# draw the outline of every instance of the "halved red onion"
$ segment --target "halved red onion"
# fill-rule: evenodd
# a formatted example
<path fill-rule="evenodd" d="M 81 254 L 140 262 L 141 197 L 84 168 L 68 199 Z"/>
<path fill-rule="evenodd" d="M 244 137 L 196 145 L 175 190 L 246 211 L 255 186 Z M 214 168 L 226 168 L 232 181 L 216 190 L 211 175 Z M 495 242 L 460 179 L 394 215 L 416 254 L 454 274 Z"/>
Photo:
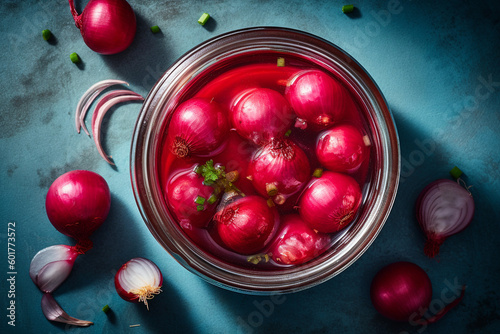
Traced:
<path fill-rule="evenodd" d="M 108 100 L 101 105 L 100 108 L 95 110 L 93 114 L 98 113 L 93 120 L 92 129 L 93 133 L 94 141 L 99 153 L 104 160 L 113 166 L 114 164 L 110 159 L 111 156 L 108 156 L 104 151 L 101 144 L 101 125 L 105 115 L 109 110 L 111 108 L 117 104 L 129 101 L 141 101 L 145 99 L 138 94 L 131 92 L 130 91 L 130 95 L 122 95 L 113 97 Z"/>
<path fill-rule="evenodd" d="M 301 217 L 308 223 L 310 227 L 320 232 L 329 233 L 340 231 L 349 225 L 354 219 L 362 199 L 361 189 L 355 179 L 345 174 L 335 172 L 325 171 L 319 178 L 315 180 L 306 188 L 301 196 L 299 203 L 299 212 Z"/>
<path fill-rule="evenodd" d="M 233 100 L 233 104 L 231 110 L 231 117 L 232 125 L 241 136 L 253 142 L 258 145 L 264 145 L 274 138 L 283 137 L 285 133 L 289 130 L 295 118 L 295 114 L 286 100 L 279 92 L 268 88 L 250 88 L 242 92 Z"/>
<path fill-rule="evenodd" d="M 416 204 L 416 216 L 420 226 L 425 234 L 427 239 L 424 249 L 425 254 L 430 257 L 433 257 L 439 253 L 439 248 L 447 237 L 458 233 L 465 229 L 471 223 L 475 209 L 474 201 L 471 193 L 457 182 L 447 179 L 438 179 L 424 188 L 417 199 Z"/>
<path fill-rule="evenodd" d="M 80 320 L 75 318 L 68 315 L 55 300 L 51 293 L 45 293 L 42 297 L 41 305 L 43 313 L 48 320 L 52 321 L 59 322 L 75 326 L 86 327 L 93 325 L 93 322 L 89 321 Z"/>
<path fill-rule="evenodd" d="M 82 96 L 79 101 L 76 108 L 75 117 L 75 124 L 77 132 L 79 133 L 82 126 L 87 135 L 90 135 L 84 123 L 84 119 L 87 112 L 90 106 L 95 99 L 102 91 L 111 86 L 121 84 L 130 85 L 126 82 L 121 80 L 116 80 L 111 79 L 98 82 L 90 87 Z"/>
<path fill-rule="evenodd" d="M 278 195 L 282 195 L 285 201 L 290 196 L 300 191 L 306 184 L 311 176 L 308 158 L 302 150 L 294 142 L 287 138 L 272 138 L 269 143 L 257 151 L 251 161 L 248 167 L 248 174 L 255 188 L 262 196 L 275 198 Z M 276 203 L 281 205 L 285 203 L 280 201 Z"/>
<path fill-rule="evenodd" d="M 46 293 L 51 293 L 64 282 L 71 272 L 74 263 L 77 257 L 81 254 L 73 247 L 65 245 L 54 245 L 40 250 L 32 259 L 29 272 L 31 278 L 37 287 L 42 291 Z"/>
<path fill-rule="evenodd" d="M 143 302 L 149 310 L 148 300 L 154 299 L 154 296 L 162 292 L 161 288 L 163 283 L 163 278 L 160 270 L 157 265 L 150 260 L 142 257 L 134 258 L 125 263 L 118 271 L 115 276 L 115 287 L 117 292 L 120 296 L 123 299 L 130 302 Z"/>
<path fill-rule="evenodd" d="M 285 96 L 298 117 L 298 122 L 296 122 L 296 127 L 304 128 L 307 127 L 316 130 L 321 130 L 332 126 L 342 118 L 349 99 L 351 99 L 347 90 L 340 83 L 324 72 L 317 70 L 305 70 L 299 72 L 290 79 L 285 92 Z"/>

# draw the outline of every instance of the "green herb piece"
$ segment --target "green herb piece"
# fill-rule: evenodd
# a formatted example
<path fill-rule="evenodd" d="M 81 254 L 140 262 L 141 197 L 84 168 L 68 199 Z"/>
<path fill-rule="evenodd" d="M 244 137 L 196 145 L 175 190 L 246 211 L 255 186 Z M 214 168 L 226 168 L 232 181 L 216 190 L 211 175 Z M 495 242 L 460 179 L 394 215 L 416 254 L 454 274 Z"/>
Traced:
<path fill-rule="evenodd" d="M 52 35 L 50 30 L 48 29 L 46 29 L 42 31 L 42 36 L 45 41 L 48 41 L 51 37 Z"/>
<path fill-rule="evenodd" d="M 349 13 L 353 12 L 354 8 L 354 5 L 346 5 L 342 6 L 342 12 L 345 13 Z"/>
<path fill-rule="evenodd" d="M 456 165 L 455 168 L 454 166 L 450 172 L 451 176 L 456 179 L 460 178 L 460 177 L 463 173 Z"/>
<path fill-rule="evenodd" d="M 210 16 L 208 13 L 203 13 L 199 19 L 198 18 L 198 23 L 202 25 L 205 25 L 208 20 L 209 20 Z"/>
<path fill-rule="evenodd" d="M 323 173 L 323 169 L 319 168 L 318 168 L 314 170 L 313 175 L 314 177 L 319 178 L 321 177 Z"/>
<path fill-rule="evenodd" d="M 110 307 L 107 305 L 105 305 L 102 309 L 102 310 L 104 313 L 108 313 L 110 311 Z"/>
<path fill-rule="evenodd" d="M 72 53 L 71 55 L 70 53 L 70 58 L 73 63 L 78 63 L 80 62 L 80 58 L 78 54 L 76 53 Z"/>
<path fill-rule="evenodd" d="M 277 60 L 277 66 L 280 67 L 284 67 L 285 65 L 285 59 L 281 57 L 278 57 Z"/>
<path fill-rule="evenodd" d="M 155 34 L 159 32 L 160 32 L 160 28 L 156 25 L 154 26 L 153 26 L 150 28 L 151 32 Z"/>
<path fill-rule="evenodd" d="M 206 185 L 212 185 L 220 179 L 225 178 L 224 166 L 219 166 L 215 167 L 213 161 L 214 160 L 210 160 L 205 163 L 205 164 L 200 166 L 200 170 L 202 171 L 198 174 L 201 174 L 204 178 L 204 182 L 202 182 Z"/>
<path fill-rule="evenodd" d="M 204 206 L 202 205 L 197 205 L 197 211 L 203 211 L 204 210 Z"/>
<path fill-rule="evenodd" d="M 195 198 L 195 203 L 198 204 L 203 205 L 205 202 L 205 198 L 201 196 L 197 196 L 196 200 Z"/>
<path fill-rule="evenodd" d="M 207 199 L 208 204 L 214 204 L 217 200 L 217 196 L 214 194 L 212 194 L 208 199 L 208 201 Z"/>
<path fill-rule="evenodd" d="M 289 137 L 292 131 L 290 128 L 285 134 L 285 137 Z"/>

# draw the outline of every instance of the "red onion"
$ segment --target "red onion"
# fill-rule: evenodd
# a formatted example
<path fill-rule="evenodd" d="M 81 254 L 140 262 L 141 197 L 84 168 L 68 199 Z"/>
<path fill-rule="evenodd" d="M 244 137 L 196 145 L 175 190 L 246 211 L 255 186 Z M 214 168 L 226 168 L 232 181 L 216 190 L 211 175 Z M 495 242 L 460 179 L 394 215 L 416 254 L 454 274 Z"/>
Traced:
<path fill-rule="evenodd" d="M 170 208 L 182 228 L 190 230 L 194 227 L 206 227 L 215 212 L 217 203 L 208 204 L 208 199 L 214 194 L 214 188 L 203 184 L 204 178 L 193 171 L 189 170 L 176 175 L 167 183 L 165 198 Z M 198 197 L 202 197 L 204 202 L 199 210 L 200 204 L 196 203 Z"/>
<path fill-rule="evenodd" d="M 168 129 L 167 140 L 167 144 L 173 154 L 180 158 L 188 157 L 192 155 L 201 156 L 209 156 L 219 153 L 229 133 L 229 124 L 222 108 L 214 101 L 201 98 L 194 98 L 186 101 L 177 107 L 173 115 Z"/>
<path fill-rule="evenodd" d="M 56 301 L 50 293 L 46 293 L 42 296 L 41 307 L 42 305 L 42 310 L 46 318 L 51 321 L 59 322 L 74 326 L 87 327 L 93 324 L 93 322 L 81 320 L 75 318 L 68 315 L 61 307 Z"/>
<path fill-rule="evenodd" d="M 46 293 L 51 293 L 56 289 L 64 282 L 71 272 L 74 263 L 77 257 L 81 254 L 76 247 L 72 247 L 64 245 L 56 245 L 45 248 L 37 253 L 31 261 L 29 273 L 31 278 L 37 287 L 42 291 Z"/>
<path fill-rule="evenodd" d="M 49 220 L 58 231 L 77 240 L 80 244 L 91 243 L 85 248 L 90 248 L 92 243 L 88 239 L 93 232 L 103 223 L 109 213 L 111 198 L 109 188 L 105 180 L 99 175 L 93 172 L 84 170 L 74 170 L 66 173 L 60 176 L 53 182 L 48 191 L 46 199 L 46 209 Z M 81 250 L 84 254 L 86 249 Z"/>
<path fill-rule="evenodd" d="M 426 235 L 427 239 L 424 249 L 425 254 L 430 257 L 433 257 L 439 253 L 439 248 L 447 237 L 458 233 L 466 228 L 472 220 L 475 209 L 474 201 L 471 193 L 458 183 L 448 179 L 440 179 L 433 182 L 423 189 L 418 198 L 416 204 L 416 215 L 420 226 Z"/>
<path fill-rule="evenodd" d="M 163 283 L 163 278 L 160 270 L 156 264 L 147 259 L 139 257 L 140 258 L 134 258 L 124 264 L 118 271 L 115 276 L 115 287 L 117 292 L 120 296 L 123 299 L 130 302 L 143 302 L 149 310 L 148 301 L 161 292 L 161 287 Z"/>
<path fill-rule="evenodd" d="M 320 232 L 327 233 L 336 232 L 344 228 L 353 221 L 362 199 L 361 190 L 357 182 L 351 177 L 341 173 L 326 171 L 318 179 L 314 180 L 311 184 L 303 193 L 300 199 L 299 206 L 299 211 L 302 219 L 308 223 L 310 227 Z"/>
<path fill-rule="evenodd" d="M 332 126 L 341 119 L 350 97 L 347 91 L 342 85 L 327 74 L 318 70 L 305 70 L 298 73 L 290 79 L 284 95 L 299 118 L 298 127 L 304 128 L 308 126 L 315 130 L 323 129 Z"/>
<path fill-rule="evenodd" d="M 343 124 L 324 131 L 319 134 L 316 147 L 316 154 L 320 163 L 326 168 L 332 171 L 343 172 L 355 172 L 361 165 L 364 160 L 368 158 L 369 154 L 369 147 L 362 134 L 352 125 Z"/>
<path fill-rule="evenodd" d="M 136 31 L 136 17 L 130 5 L 124 0 L 90 0 L 81 14 L 79 15 L 76 10 L 74 4 L 74 0 L 69 0 L 70 7 L 76 26 L 80 31 L 86 45 L 95 52 L 106 55 L 115 54 L 125 50 L 133 41 Z"/>
<path fill-rule="evenodd" d="M 232 125 L 241 136 L 252 141 L 258 145 L 264 145 L 271 139 L 275 137 L 282 137 L 292 125 L 295 116 L 287 101 L 279 92 L 266 88 L 251 88 L 244 91 L 237 96 L 233 102 L 231 110 L 231 115 Z"/>
<path fill-rule="evenodd" d="M 274 138 L 266 145 L 257 151 L 251 161 L 248 168 L 248 174 L 255 188 L 262 196 L 275 198 L 279 195 L 278 199 L 286 200 L 287 197 L 300 191 L 306 184 L 310 178 L 310 168 L 308 159 L 304 152 L 288 138 Z M 278 201 L 277 204 L 284 204 L 284 202 Z"/>
<path fill-rule="evenodd" d="M 388 318 L 395 321 L 409 321 L 410 323 L 421 324 L 433 323 L 438 320 L 443 316 L 453 307 L 458 304 L 463 297 L 464 288 L 459 297 L 432 317 L 424 319 L 424 316 L 431 303 L 432 295 L 432 285 L 428 276 L 424 270 L 417 265 L 410 262 L 397 262 L 386 266 L 379 271 L 373 279 L 370 292 L 372 302 L 375 308 L 379 313 Z"/>
<path fill-rule="evenodd" d="M 281 220 L 281 229 L 272 243 L 270 247 L 270 251 L 272 259 L 279 264 L 292 265 L 296 265 L 304 263 L 318 256 L 327 249 L 330 243 L 330 239 L 329 235 L 316 232 L 312 229 L 296 214 L 285 215 Z"/>
<path fill-rule="evenodd" d="M 274 208 L 269 207 L 266 200 L 258 196 L 245 196 L 237 199 L 225 206 L 215 214 L 214 219 L 217 225 L 217 230 L 221 240 L 227 247 L 236 252 L 242 254 L 251 254 L 256 253 L 267 245 L 272 237 L 278 224 L 279 217 Z"/>

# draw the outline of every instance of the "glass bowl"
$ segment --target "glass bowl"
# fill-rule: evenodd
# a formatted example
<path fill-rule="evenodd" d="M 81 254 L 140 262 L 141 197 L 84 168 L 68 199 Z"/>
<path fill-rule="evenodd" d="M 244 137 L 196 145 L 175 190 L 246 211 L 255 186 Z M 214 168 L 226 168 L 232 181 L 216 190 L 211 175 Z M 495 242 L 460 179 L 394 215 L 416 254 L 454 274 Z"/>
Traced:
<path fill-rule="evenodd" d="M 392 115 L 382 94 L 370 75 L 350 56 L 334 44 L 310 34 L 292 29 L 272 27 L 257 27 L 233 31 L 213 38 L 195 47 L 180 58 L 167 70 L 150 91 L 143 105 L 135 127 L 131 150 L 131 179 L 136 202 L 148 228 L 159 243 L 185 268 L 212 284 L 234 291 L 253 294 L 264 294 L 294 292 L 315 286 L 339 274 L 353 263 L 367 250 L 382 228 L 391 210 L 398 186 L 400 167 L 400 153 L 397 133 Z M 372 149 L 370 161 L 370 171 L 363 189 L 363 202 L 355 222 L 336 236 L 333 244 L 325 253 L 302 265 L 277 270 L 261 271 L 229 264 L 203 251 L 184 234 L 168 209 L 163 197 L 158 167 L 158 161 L 165 132 L 173 111 L 185 93 L 205 71 L 230 64 L 233 60 L 251 54 L 258 56 L 259 52 L 275 52 L 280 55 L 298 55 L 341 77 L 362 106 L 362 118 L 370 132 Z"/>

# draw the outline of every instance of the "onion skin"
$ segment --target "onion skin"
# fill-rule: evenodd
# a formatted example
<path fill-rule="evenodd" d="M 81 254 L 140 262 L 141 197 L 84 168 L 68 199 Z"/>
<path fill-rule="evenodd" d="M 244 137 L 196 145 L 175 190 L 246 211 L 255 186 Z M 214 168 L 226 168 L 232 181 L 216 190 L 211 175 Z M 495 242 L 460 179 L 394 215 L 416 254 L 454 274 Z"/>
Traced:
<path fill-rule="evenodd" d="M 369 156 L 369 147 L 364 143 L 363 136 L 354 126 L 346 124 L 342 124 L 321 132 L 318 137 L 316 148 L 316 154 L 320 163 L 326 168 L 332 171 L 352 173 L 358 170 L 361 165 Z"/>
<path fill-rule="evenodd" d="M 286 100 L 279 92 L 266 88 L 251 88 L 240 93 L 233 102 L 231 110 L 231 119 L 232 125 L 241 136 L 251 141 L 260 146 L 267 144 L 273 138 L 278 137 L 283 137 L 291 126 L 295 117 L 295 115 Z"/>
<path fill-rule="evenodd" d="M 440 179 L 431 183 L 422 190 L 417 199 L 415 208 L 417 220 L 427 239 L 424 249 L 424 253 L 429 257 L 435 257 L 439 252 L 439 248 L 447 237 L 458 233 L 465 229 L 469 225 L 473 218 L 475 207 L 473 198 L 469 191 L 464 188 L 456 182 L 448 179 Z"/>
<path fill-rule="evenodd" d="M 195 227 L 201 228 L 206 227 L 215 212 L 217 203 L 212 204 L 204 203 L 205 210 L 197 211 L 197 205 L 195 201 L 198 196 L 202 196 L 207 200 L 214 191 L 214 187 L 203 185 L 203 178 L 191 170 L 175 175 L 168 183 L 166 187 L 166 201 L 181 227 L 185 229 L 191 229 Z"/>
<path fill-rule="evenodd" d="M 90 0 L 81 14 L 79 16 L 74 5 L 74 0 L 69 0 L 70 7 L 76 26 L 80 31 L 86 45 L 95 52 L 106 55 L 116 54 L 123 51 L 129 47 L 135 37 L 136 29 L 136 18 L 133 10 L 126 0 Z"/>
<path fill-rule="evenodd" d="M 312 229 L 296 214 L 285 215 L 281 220 L 281 228 L 270 247 L 271 258 L 278 264 L 293 265 L 298 265 L 309 261 L 318 256 L 326 250 L 330 244 L 330 238 L 328 234 L 316 232 Z"/>
<path fill-rule="evenodd" d="M 179 105 L 173 114 L 167 134 L 167 144 L 172 153 L 180 158 L 188 157 L 193 155 L 198 156 L 211 156 L 220 152 L 223 148 L 222 144 L 224 144 L 229 134 L 229 123 L 223 110 L 215 101 L 201 98 L 192 98 Z"/>
<path fill-rule="evenodd" d="M 74 170 L 66 173 L 60 176 L 53 182 L 48 191 L 46 199 L 46 210 L 49 220 L 58 231 L 77 240 L 83 240 L 88 239 L 93 232 L 103 223 L 109 213 L 111 200 L 110 192 L 107 182 L 98 174 L 90 171 L 82 170 Z"/>
<path fill-rule="evenodd" d="M 224 207 L 215 214 L 214 219 L 217 225 L 217 231 L 223 243 L 230 249 L 240 254 L 250 255 L 256 253 L 265 247 L 271 239 L 279 223 L 279 217 L 275 209 L 269 207 L 266 200 L 259 196 L 246 196 L 235 200 Z"/>
<path fill-rule="evenodd" d="M 432 298 L 432 284 L 426 272 L 417 265 L 410 262 L 395 262 L 381 269 L 373 279 L 370 291 L 371 300 L 376 310 L 386 318 L 396 321 L 410 321 L 412 316 L 428 308 Z"/>
<path fill-rule="evenodd" d="M 254 186 L 258 193 L 265 197 L 269 196 L 267 189 L 268 184 L 273 184 L 276 188 L 277 193 L 286 197 L 300 191 L 307 183 L 311 175 L 309 162 L 307 157 L 303 151 L 289 139 L 284 138 L 273 139 L 266 145 L 256 152 L 249 165 L 247 174 L 251 177 Z"/>
<path fill-rule="evenodd" d="M 305 122 L 305 126 L 316 131 L 328 128 L 332 126 L 342 119 L 344 113 L 351 98 L 347 90 L 337 81 L 322 71 L 316 70 L 306 70 L 298 73 L 290 79 L 285 92 L 285 96 L 298 117 Z"/>
<path fill-rule="evenodd" d="M 325 171 L 320 178 L 313 181 L 304 191 L 299 201 L 299 212 L 302 219 L 308 223 L 311 228 L 323 233 L 330 233 L 340 231 L 349 225 L 354 219 L 362 199 L 361 189 L 357 182 L 350 176 L 338 172 Z"/>

